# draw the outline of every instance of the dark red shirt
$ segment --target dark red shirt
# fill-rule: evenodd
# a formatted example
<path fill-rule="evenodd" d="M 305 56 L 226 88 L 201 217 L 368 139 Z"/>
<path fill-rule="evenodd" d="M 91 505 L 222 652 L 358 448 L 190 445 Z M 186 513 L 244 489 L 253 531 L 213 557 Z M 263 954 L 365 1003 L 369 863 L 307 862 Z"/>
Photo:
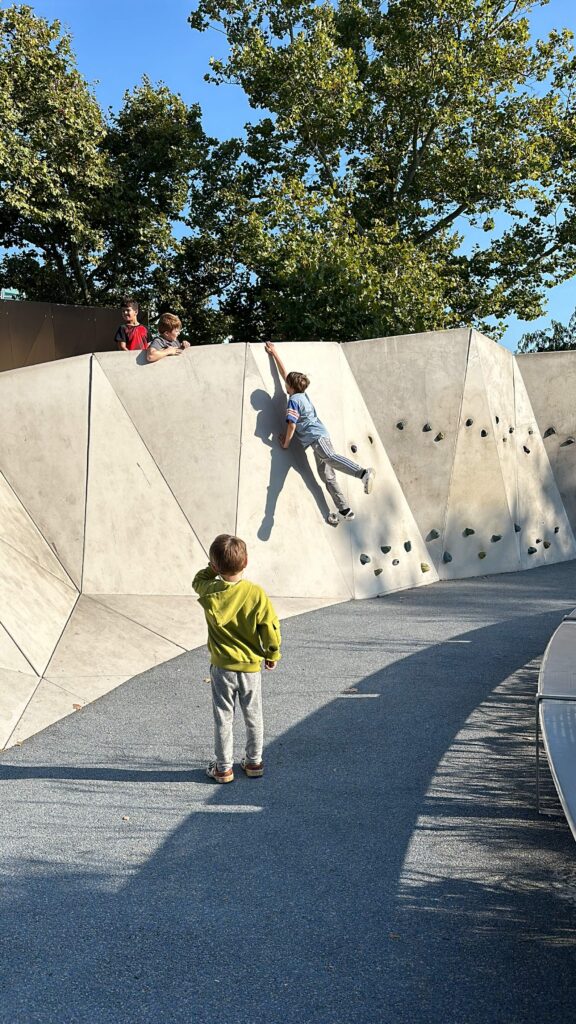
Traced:
<path fill-rule="evenodd" d="M 141 350 L 149 348 L 148 329 L 142 324 L 130 325 L 122 324 L 118 329 L 115 336 L 116 343 L 125 342 L 128 350 Z"/>

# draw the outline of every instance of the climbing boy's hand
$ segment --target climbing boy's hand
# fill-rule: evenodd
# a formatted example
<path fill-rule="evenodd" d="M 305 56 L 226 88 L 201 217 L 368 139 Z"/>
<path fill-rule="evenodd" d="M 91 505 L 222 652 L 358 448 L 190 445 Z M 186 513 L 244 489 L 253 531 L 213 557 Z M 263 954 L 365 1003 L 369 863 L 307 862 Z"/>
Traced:
<path fill-rule="evenodd" d="M 265 668 L 268 670 L 272 671 L 276 669 L 278 663 L 275 661 L 265 660 Z"/>
<path fill-rule="evenodd" d="M 265 350 L 270 354 L 274 354 L 275 350 L 275 346 L 273 342 L 269 341 L 268 341 L 266 342 L 265 343 Z"/>

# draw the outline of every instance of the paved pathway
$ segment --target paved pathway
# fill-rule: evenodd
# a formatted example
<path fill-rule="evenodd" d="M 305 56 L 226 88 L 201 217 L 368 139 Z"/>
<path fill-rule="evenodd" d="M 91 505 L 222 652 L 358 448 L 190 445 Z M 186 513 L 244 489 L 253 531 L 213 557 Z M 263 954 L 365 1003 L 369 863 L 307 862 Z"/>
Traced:
<path fill-rule="evenodd" d="M 266 678 L 267 774 L 263 780 L 238 779 L 233 786 L 215 787 L 202 773 L 210 752 L 211 727 L 205 650 L 195 651 L 145 674 L 0 757 L 0 1021 L 4 1024 L 419 1024 L 484 1024 L 573 1019 L 576 958 L 576 847 L 563 817 L 537 818 L 534 807 L 532 718 L 539 657 L 558 621 L 576 603 L 575 564 L 564 564 L 513 575 L 441 584 L 377 600 L 341 605 L 286 622 L 283 668 Z M 558 808 L 548 784 L 549 806 Z"/>

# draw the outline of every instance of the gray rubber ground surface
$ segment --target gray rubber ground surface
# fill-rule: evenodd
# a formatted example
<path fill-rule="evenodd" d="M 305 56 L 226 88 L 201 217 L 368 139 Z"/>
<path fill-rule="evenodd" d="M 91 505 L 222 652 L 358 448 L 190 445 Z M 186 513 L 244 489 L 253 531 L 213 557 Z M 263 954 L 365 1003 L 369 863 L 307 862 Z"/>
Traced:
<path fill-rule="evenodd" d="M 194 652 L 146 673 L 0 758 L 1 829 L 0 926 L 2 1024 L 423 1024 L 483 1024 L 575 1019 L 576 847 L 563 817 L 537 818 L 534 800 L 533 705 L 539 657 L 561 616 L 576 605 L 574 562 L 513 575 L 441 584 L 376 600 L 337 606 L 286 622 L 283 667 L 265 678 L 266 777 L 217 787 L 203 776 L 212 745 L 206 650 Z M 559 807 L 547 782 L 548 805 Z M 365 696 L 341 695 L 352 686 Z"/>

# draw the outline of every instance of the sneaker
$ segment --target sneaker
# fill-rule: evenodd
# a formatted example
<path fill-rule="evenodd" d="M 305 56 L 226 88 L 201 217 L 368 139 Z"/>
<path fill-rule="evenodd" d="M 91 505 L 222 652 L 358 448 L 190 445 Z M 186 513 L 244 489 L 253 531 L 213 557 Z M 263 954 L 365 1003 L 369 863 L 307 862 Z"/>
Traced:
<path fill-rule="evenodd" d="M 233 769 L 231 768 L 223 772 L 218 770 L 217 762 L 212 760 L 206 769 L 206 775 L 210 778 L 219 783 L 229 783 L 234 781 Z"/>
<path fill-rule="evenodd" d="M 364 491 L 366 494 L 370 494 L 373 488 L 374 481 L 375 477 L 375 472 L 373 468 L 369 468 L 365 470 L 362 479 L 363 481 Z"/>
<path fill-rule="evenodd" d="M 343 519 L 348 520 L 352 520 L 355 518 L 355 514 L 350 508 L 347 508 L 339 510 L 339 514 Z"/>
<path fill-rule="evenodd" d="M 253 778 L 262 777 L 264 773 L 264 768 L 263 761 L 257 764 L 250 762 L 244 757 L 239 764 L 241 768 L 247 776 Z"/>
<path fill-rule="evenodd" d="M 338 514 L 335 512 L 331 512 L 327 517 L 326 521 L 329 525 L 333 526 L 337 526 L 339 522 Z"/>

